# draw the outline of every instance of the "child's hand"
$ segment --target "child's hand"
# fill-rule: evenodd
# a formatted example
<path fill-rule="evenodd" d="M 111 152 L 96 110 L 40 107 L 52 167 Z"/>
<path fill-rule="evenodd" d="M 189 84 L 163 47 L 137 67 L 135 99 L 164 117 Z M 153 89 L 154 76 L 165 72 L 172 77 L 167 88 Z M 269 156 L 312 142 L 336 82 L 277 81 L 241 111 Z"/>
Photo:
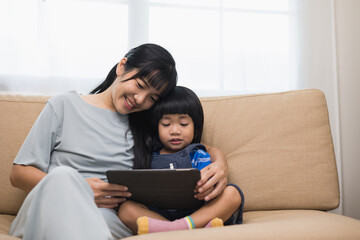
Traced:
<path fill-rule="evenodd" d="M 105 208 L 113 208 L 117 207 L 120 203 L 126 200 L 126 197 L 130 197 L 131 193 L 127 192 L 127 187 L 121 185 L 115 184 L 111 184 L 103 181 L 99 178 L 93 177 L 95 178 L 90 178 L 86 179 L 87 181 L 94 193 L 95 202 L 98 207 Z"/>
<path fill-rule="evenodd" d="M 199 180 L 196 188 L 195 191 L 199 193 L 195 194 L 195 196 L 199 199 L 204 199 L 205 201 L 209 201 L 214 198 L 218 196 L 223 190 L 227 184 L 227 176 L 226 172 L 227 168 L 225 165 L 225 168 L 221 162 L 214 162 L 209 165 L 201 170 L 201 179 Z"/>

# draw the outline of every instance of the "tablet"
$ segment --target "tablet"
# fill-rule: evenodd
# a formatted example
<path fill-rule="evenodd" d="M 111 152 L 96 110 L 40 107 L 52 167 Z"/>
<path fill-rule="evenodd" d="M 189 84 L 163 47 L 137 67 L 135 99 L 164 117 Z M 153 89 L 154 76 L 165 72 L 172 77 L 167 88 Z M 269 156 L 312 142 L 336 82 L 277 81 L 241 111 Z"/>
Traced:
<path fill-rule="evenodd" d="M 194 191 L 197 181 L 200 180 L 200 170 L 193 168 L 189 168 L 187 169 L 149 169 L 127 170 L 110 170 L 106 172 L 109 183 L 114 183 L 127 186 L 129 192 L 133 195 L 128 199 L 147 205 L 154 205 L 159 208 L 184 210 L 189 209 L 196 209 L 203 205 L 204 201 L 194 198 Z"/>

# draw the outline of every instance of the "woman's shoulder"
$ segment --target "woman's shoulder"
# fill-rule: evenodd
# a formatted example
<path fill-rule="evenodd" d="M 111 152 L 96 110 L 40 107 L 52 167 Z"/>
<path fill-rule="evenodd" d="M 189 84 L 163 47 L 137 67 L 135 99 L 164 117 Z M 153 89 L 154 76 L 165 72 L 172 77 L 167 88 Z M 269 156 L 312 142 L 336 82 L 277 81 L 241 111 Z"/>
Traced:
<path fill-rule="evenodd" d="M 75 91 L 71 91 L 67 92 L 53 96 L 48 100 L 48 103 L 53 106 L 62 106 L 65 104 L 69 104 L 69 103 L 78 101 L 80 98 L 79 94 Z"/>
<path fill-rule="evenodd" d="M 75 90 L 73 91 L 66 92 L 59 94 L 55 95 L 50 98 L 49 98 L 48 102 L 53 103 L 55 103 L 68 100 L 71 99 L 72 99 L 77 96 L 79 96 L 79 95 Z"/>
<path fill-rule="evenodd" d="M 80 99 L 80 98 L 79 94 L 75 91 L 71 91 L 53 96 L 47 101 L 47 105 L 50 105 L 53 110 L 58 114 L 59 114 L 63 113 L 65 109 L 69 108 L 71 106 L 77 105 L 77 103 Z"/>

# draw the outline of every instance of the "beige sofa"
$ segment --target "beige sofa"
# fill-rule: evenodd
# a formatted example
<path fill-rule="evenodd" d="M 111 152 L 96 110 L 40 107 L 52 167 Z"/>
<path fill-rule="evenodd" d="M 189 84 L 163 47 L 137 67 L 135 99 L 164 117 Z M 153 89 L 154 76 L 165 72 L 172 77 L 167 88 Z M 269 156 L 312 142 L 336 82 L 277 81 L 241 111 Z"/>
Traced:
<path fill-rule="evenodd" d="M 205 114 L 205 126 L 203 138 L 204 143 L 218 147 L 225 153 L 229 166 L 229 181 L 238 184 L 245 193 L 245 203 L 244 224 L 211 229 L 204 229 L 159 233 L 129 237 L 129 239 L 204 239 L 208 240 L 235 239 L 360 239 L 360 221 L 327 211 L 339 207 L 339 186 L 326 102 L 323 93 L 318 90 L 301 90 L 280 93 L 208 98 L 202 98 Z M 24 192 L 12 187 L 9 181 L 9 175 L 13 160 L 30 128 L 46 102 L 47 96 L 22 96 L 0 95 L 0 185 L 0 239 L 17 239 L 7 235 L 10 224 L 17 212 L 25 196 Z"/>

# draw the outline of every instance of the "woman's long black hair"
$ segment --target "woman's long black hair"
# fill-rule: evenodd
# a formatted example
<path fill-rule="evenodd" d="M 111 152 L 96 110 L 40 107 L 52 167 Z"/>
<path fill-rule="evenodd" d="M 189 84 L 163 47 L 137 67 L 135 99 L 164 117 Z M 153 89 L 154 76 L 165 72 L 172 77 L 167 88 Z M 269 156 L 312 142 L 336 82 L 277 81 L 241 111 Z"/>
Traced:
<path fill-rule="evenodd" d="M 204 117 L 203 109 L 200 101 L 196 94 L 191 90 L 185 87 L 180 86 L 176 86 L 168 95 L 160 100 L 149 112 L 149 117 L 151 125 L 150 127 L 152 132 L 153 140 L 153 148 L 158 149 L 164 147 L 160 141 L 158 131 L 158 125 L 164 114 L 187 114 L 191 117 L 194 124 L 194 137 L 191 143 L 200 143 L 203 131 Z"/>
<path fill-rule="evenodd" d="M 165 85 L 165 89 L 161 92 L 161 97 L 165 96 L 176 86 L 177 80 L 177 73 L 174 60 L 171 54 L 165 49 L 159 45 L 147 43 L 131 49 L 125 56 L 127 60 L 124 66 L 125 73 L 133 70 L 137 70 L 137 73 L 129 79 L 123 80 L 125 81 L 138 78 L 147 80 L 150 85 L 159 91 Z M 134 140 L 134 169 L 145 168 L 149 168 L 152 151 L 151 137 L 147 115 L 148 110 L 129 114 L 129 124 Z M 117 77 L 116 71 L 117 63 L 111 70 L 104 81 L 92 91 L 91 94 L 101 93 L 110 87 Z"/>

